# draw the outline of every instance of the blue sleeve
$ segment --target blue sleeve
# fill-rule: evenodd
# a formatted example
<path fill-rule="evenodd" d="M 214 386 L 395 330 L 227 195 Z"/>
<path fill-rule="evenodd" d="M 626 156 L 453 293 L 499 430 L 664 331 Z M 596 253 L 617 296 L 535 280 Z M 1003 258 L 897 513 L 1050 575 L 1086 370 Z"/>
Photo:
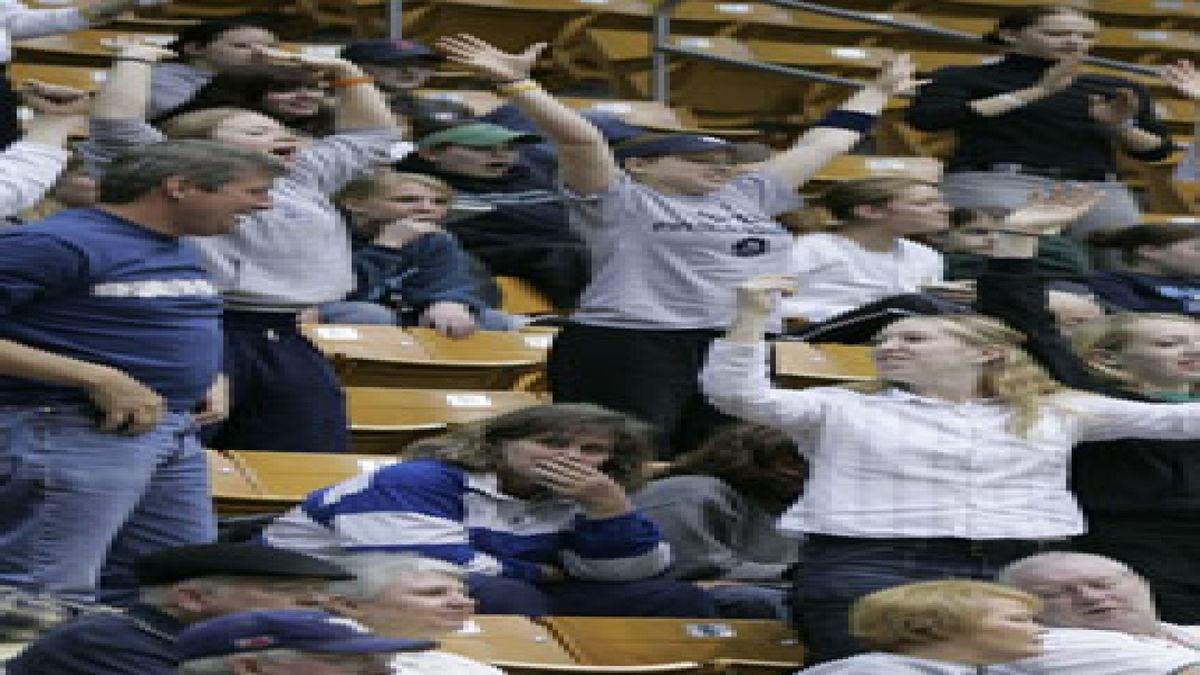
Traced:
<path fill-rule="evenodd" d="M 304 512 L 313 520 L 333 530 L 343 549 L 349 552 L 386 551 L 415 553 L 452 562 L 476 573 L 537 579 L 538 565 L 522 561 L 503 559 L 474 549 L 465 524 L 465 508 L 463 502 L 467 477 L 463 470 L 437 461 L 413 460 L 383 468 L 371 475 L 364 487 L 360 477 L 315 493 L 303 505 Z"/>
<path fill-rule="evenodd" d="M 452 236 L 441 233 L 432 233 L 417 238 L 405 246 L 415 264 L 416 272 L 405 281 L 404 294 L 411 304 L 421 310 L 436 302 L 453 302 L 465 305 L 477 314 L 485 305 L 476 293 L 476 282 L 470 273 L 468 258 Z"/>
<path fill-rule="evenodd" d="M 590 519 L 579 516 L 562 557 L 565 569 L 572 576 L 583 579 L 619 581 L 647 578 L 664 572 L 670 564 L 670 549 L 661 537 L 658 527 L 638 512 L 634 511 L 614 518 Z"/>
<path fill-rule="evenodd" d="M 54 237 L 43 234 L 22 232 L 18 229 L 0 234 L 0 315 L 8 314 L 24 305 L 63 291 L 76 289 L 86 281 L 88 269 L 87 259 L 79 250 Z"/>

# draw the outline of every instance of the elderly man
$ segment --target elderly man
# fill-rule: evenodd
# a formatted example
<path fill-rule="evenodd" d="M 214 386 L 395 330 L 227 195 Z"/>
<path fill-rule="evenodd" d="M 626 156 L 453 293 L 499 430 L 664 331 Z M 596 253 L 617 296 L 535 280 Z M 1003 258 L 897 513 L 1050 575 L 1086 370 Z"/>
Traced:
<path fill-rule="evenodd" d="M 390 675 L 389 661 L 399 653 L 432 649 L 434 642 L 378 637 L 352 620 L 321 612 L 295 610 L 249 612 L 221 617 L 190 627 L 181 633 L 176 647 L 181 659 L 179 675 Z"/>
<path fill-rule="evenodd" d="M 1017 560 L 1000 571 L 999 580 L 1040 597 L 1045 603 L 1039 619 L 1050 628 L 1044 638 L 1045 650 L 1042 656 L 992 668 L 988 672 L 1008 675 L 1200 675 L 1200 627 L 1187 627 L 1163 623 L 1158 618 L 1151 591 L 1147 582 L 1121 562 L 1098 555 L 1069 552 L 1048 552 Z"/>
<path fill-rule="evenodd" d="M 175 638 L 186 626 L 219 616 L 256 609 L 283 609 L 325 604 L 323 589 L 328 582 L 353 579 L 352 575 L 339 566 L 301 554 L 257 545 L 221 543 L 174 548 L 138 559 L 135 570 L 142 585 L 141 602 L 124 613 L 105 612 L 89 615 L 61 626 L 44 636 L 7 664 L 8 675 L 174 675 L 177 661 L 174 649 Z"/>
<path fill-rule="evenodd" d="M 112 593 L 100 599 L 113 602 L 133 595 L 132 559 L 159 549 L 210 541 L 215 538 L 205 456 L 194 434 L 197 421 L 221 416 L 221 300 L 187 235 L 204 237 L 232 231 L 239 215 L 269 206 L 269 188 L 283 165 L 262 153 L 206 141 L 179 141 L 144 147 L 115 161 L 100 182 L 98 206 L 62 211 L 45 220 L 0 232 L 0 418 L 0 583 L 85 601 L 92 600 L 98 584 Z"/>

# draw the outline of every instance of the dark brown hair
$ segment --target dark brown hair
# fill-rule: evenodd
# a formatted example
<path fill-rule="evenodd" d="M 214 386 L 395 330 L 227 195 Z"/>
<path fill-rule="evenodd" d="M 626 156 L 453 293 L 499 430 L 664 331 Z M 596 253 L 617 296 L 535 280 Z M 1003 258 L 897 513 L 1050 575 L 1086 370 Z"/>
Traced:
<path fill-rule="evenodd" d="M 803 490 L 803 479 L 798 480 L 791 472 L 780 473 L 781 464 L 787 463 L 806 474 L 808 465 L 800 453 L 797 444 L 784 432 L 772 427 L 753 424 L 736 424 L 721 429 L 698 448 L 677 458 L 663 476 L 700 475 L 716 477 L 727 483 L 744 496 L 759 503 L 770 511 L 780 513 L 794 502 Z"/>
<path fill-rule="evenodd" d="M 996 45 L 1007 46 L 1008 42 L 1001 37 L 1001 31 L 1019 31 L 1036 24 L 1044 18 L 1061 14 L 1074 14 L 1088 18 L 1091 18 L 1087 13 L 1075 7 L 1067 5 L 1044 4 L 1017 8 L 1002 16 L 992 30 L 982 36 L 985 42 Z"/>

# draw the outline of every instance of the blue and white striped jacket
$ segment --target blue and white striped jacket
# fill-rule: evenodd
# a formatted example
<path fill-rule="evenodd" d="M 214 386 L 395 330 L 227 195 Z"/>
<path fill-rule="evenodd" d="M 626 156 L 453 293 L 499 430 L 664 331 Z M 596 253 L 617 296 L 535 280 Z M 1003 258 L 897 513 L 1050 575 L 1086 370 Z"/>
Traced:
<path fill-rule="evenodd" d="M 670 563 L 669 549 L 655 525 L 636 511 L 610 519 L 587 519 L 578 503 L 566 499 L 524 500 L 500 492 L 495 473 L 473 473 L 439 460 L 414 460 L 388 466 L 312 493 L 304 502 L 271 525 L 264 534 L 268 544 L 318 555 L 339 552 L 391 551 L 416 553 L 453 562 L 471 572 L 536 581 L 540 575 L 539 563 L 561 566 L 570 577 L 589 580 L 620 581 L 643 579 L 663 572 Z"/>

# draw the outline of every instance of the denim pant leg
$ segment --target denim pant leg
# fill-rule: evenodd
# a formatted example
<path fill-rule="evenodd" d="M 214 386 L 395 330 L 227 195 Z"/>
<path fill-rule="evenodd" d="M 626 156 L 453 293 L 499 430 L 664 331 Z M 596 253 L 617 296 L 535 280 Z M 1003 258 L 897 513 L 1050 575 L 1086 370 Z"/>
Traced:
<path fill-rule="evenodd" d="M 319 315 L 322 323 L 344 324 L 397 325 L 399 317 L 395 311 L 390 308 L 380 304 L 366 301 L 337 301 L 323 304 L 319 308 Z"/>
<path fill-rule="evenodd" d="M 702 618 L 715 618 L 719 615 L 714 601 L 704 590 L 690 583 L 670 579 L 653 578 L 631 581 L 611 582 L 572 580 L 544 585 L 543 590 L 550 597 L 553 614 L 579 616 L 624 616 Z"/>
<path fill-rule="evenodd" d="M 806 661 L 808 665 L 844 658 L 865 651 L 850 634 L 848 618 L 850 608 L 859 598 L 879 590 L 913 582 L 952 578 L 993 579 L 999 567 L 972 560 L 939 556 L 863 540 L 851 543 L 827 543 L 809 539 L 804 544 L 793 609 L 797 626 L 806 648 Z"/>
<path fill-rule="evenodd" d="M 169 445 L 165 445 L 156 469 L 137 507 L 118 533 L 101 571 L 99 599 L 107 604 L 127 605 L 136 600 L 137 583 L 133 571 L 133 562 L 139 557 L 169 547 L 212 542 L 217 536 L 208 478 L 207 457 L 199 442 L 189 415 L 180 415 L 170 421 L 174 435 Z"/>
<path fill-rule="evenodd" d="M 168 423 L 136 437 L 97 432 L 93 416 L 78 408 L 31 407 L 7 407 L 0 409 L 0 582 L 83 600 L 93 599 L 101 566 L 117 533 L 137 508 L 152 481 L 163 454 L 177 436 Z"/>

